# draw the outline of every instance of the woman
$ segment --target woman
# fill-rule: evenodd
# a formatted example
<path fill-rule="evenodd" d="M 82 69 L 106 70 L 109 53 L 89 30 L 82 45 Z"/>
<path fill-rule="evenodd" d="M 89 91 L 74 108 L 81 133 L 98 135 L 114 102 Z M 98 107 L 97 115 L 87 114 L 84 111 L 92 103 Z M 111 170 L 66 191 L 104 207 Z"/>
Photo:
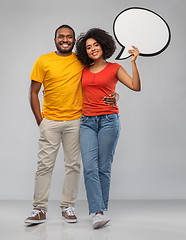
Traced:
<path fill-rule="evenodd" d="M 107 97 L 114 91 L 118 80 L 127 87 L 135 91 L 140 91 L 140 79 L 137 67 L 135 62 L 139 52 L 137 48 L 133 46 L 133 49 L 129 50 L 131 54 L 131 58 L 133 77 L 129 76 L 122 66 L 116 63 L 107 62 L 106 59 L 110 58 L 114 52 L 116 48 L 114 39 L 105 31 L 98 28 L 94 28 L 89 30 L 86 34 L 81 34 L 78 39 L 76 45 L 76 53 L 79 59 L 85 66 L 82 76 L 82 84 L 84 93 L 84 97 L 81 122 L 80 127 L 80 137 L 81 151 L 84 170 L 84 177 L 87 196 L 89 207 L 89 214 L 94 214 L 92 221 L 93 227 L 97 228 L 102 226 L 111 220 L 102 212 L 107 210 L 108 205 L 112 162 L 120 131 L 119 111 L 117 105 L 110 105 L 106 104 Z"/>

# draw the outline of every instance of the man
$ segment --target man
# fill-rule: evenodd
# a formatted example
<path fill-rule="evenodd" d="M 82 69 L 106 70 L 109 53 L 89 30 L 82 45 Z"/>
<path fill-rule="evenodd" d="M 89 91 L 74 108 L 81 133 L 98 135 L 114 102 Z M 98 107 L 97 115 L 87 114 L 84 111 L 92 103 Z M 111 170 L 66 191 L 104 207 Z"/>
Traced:
<path fill-rule="evenodd" d="M 46 215 L 51 182 L 52 173 L 61 141 L 63 146 L 65 166 L 65 176 L 61 200 L 62 218 L 67 222 L 77 222 L 77 218 L 74 211 L 75 202 L 77 198 L 80 172 L 80 151 L 79 130 L 83 96 L 82 92 L 81 79 L 82 71 L 84 67 L 80 62 L 74 52 L 72 52 L 75 42 L 75 32 L 69 25 L 63 25 L 56 29 L 54 41 L 57 49 L 57 51 L 40 56 L 36 61 L 33 67 L 30 77 L 31 81 L 30 90 L 30 104 L 37 123 L 40 130 L 38 158 L 38 165 L 35 178 L 35 187 L 33 201 L 33 211 L 30 216 L 25 221 L 25 223 L 42 223 L 46 222 Z M 43 83 L 44 90 L 42 113 L 40 110 L 40 104 L 38 94 Z M 115 95 L 104 99 L 107 104 L 115 104 Z"/>

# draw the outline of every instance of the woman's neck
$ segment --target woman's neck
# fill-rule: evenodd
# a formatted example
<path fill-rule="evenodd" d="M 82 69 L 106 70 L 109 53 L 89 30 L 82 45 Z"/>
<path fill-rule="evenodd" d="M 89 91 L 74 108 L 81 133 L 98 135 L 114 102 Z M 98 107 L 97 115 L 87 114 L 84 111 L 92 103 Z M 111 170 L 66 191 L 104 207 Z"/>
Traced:
<path fill-rule="evenodd" d="M 102 70 L 107 66 L 108 62 L 106 60 L 100 59 L 95 61 L 94 61 L 93 65 L 91 65 L 89 69 L 90 69 L 90 71 L 94 73 L 98 72 Z"/>

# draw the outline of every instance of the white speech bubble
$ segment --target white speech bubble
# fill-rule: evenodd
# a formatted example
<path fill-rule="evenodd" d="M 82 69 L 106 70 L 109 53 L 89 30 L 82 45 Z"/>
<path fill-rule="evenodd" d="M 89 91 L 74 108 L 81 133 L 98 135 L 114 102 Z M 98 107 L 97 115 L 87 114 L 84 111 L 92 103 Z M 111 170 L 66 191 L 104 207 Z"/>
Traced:
<path fill-rule="evenodd" d="M 170 28 L 164 19 L 156 13 L 150 10 L 143 8 L 137 7 L 133 7 L 124 10 L 118 14 L 114 21 L 113 26 L 114 35 L 117 41 L 122 47 L 122 49 L 116 58 L 116 59 L 120 60 L 125 59 L 131 56 L 127 51 L 132 48 L 132 45 L 136 46 L 139 50 L 141 56 L 154 56 L 159 54 L 165 50 L 168 46 L 170 42 L 171 36 Z"/>

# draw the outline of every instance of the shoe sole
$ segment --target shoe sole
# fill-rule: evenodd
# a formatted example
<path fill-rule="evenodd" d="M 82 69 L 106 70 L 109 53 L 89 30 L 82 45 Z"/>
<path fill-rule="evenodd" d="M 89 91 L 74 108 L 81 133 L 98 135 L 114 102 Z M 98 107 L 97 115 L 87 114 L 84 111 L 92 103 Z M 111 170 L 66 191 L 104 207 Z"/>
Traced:
<path fill-rule="evenodd" d="M 99 221 L 93 224 L 93 228 L 96 229 L 103 226 L 109 222 L 110 220 L 111 219 L 104 221 Z"/>
<path fill-rule="evenodd" d="M 25 223 L 32 224 L 36 224 L 45 223 L 47 221 L 45 220 L 25 220 Z"/>
<path fill-rule="evenodd" d="M 74 219 L 66 219 L 66 218 L 62 216 L 63 219 L 68 223 L 77 223 L 79 221 L 76 219 L 72 220 Z"/>

